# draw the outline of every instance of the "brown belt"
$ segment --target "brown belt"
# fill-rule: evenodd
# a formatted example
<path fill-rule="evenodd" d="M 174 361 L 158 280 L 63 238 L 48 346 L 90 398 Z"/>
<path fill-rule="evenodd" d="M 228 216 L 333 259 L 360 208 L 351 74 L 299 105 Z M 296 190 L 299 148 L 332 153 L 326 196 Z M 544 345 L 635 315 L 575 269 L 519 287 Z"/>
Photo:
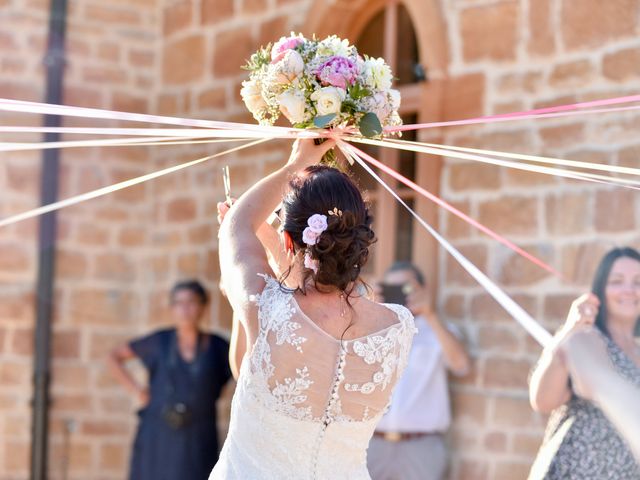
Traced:
<path fill-rule="evenodd" d="M 421 438 L 427 436 L 440 434 L 436 432 L 388 432 L 374 431 L 374 437 L 382 438 L 386 441 L 393 442 L 397 442 L 415 439 Z"/>

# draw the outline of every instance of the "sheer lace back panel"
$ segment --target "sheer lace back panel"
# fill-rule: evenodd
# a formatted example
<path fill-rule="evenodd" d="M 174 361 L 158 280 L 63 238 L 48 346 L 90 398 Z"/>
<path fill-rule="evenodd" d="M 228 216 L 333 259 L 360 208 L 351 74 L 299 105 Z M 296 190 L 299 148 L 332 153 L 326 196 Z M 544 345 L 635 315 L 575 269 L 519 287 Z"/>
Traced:
<path fill-rule="evenodd" d="M 286 290 L 273 277 L 265 276 L 266 285 L 262 293 L 253 299 L 258 305 L 259 330 L 250 358 L 250 363 L 242 366 L 250 369 L 249 375 L 260 399 L 271 409 L 297 419 L 324 423 L 366 421 L 381 416 L 390 400 L 393 387 L 405 367 L 415 328 L 412 315 L 406 308 L 398 305 L 384 305 L 398 315 L 398 321 L 385 329 L 360 338 L 345 341 L 333 337 L 324 331 L 301 311 L 291 292 Z"/>

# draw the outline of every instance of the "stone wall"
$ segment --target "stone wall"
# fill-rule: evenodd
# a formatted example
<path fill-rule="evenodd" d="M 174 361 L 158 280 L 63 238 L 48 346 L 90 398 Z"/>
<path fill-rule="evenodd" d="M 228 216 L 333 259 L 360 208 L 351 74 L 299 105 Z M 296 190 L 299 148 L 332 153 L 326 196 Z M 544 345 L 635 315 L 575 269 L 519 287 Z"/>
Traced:
<path fill-rule="evenodd" d="M 572 299 L 588 290 L 596 265 L 605 250 L 617 245 L 640 246 L 637 228 L 640 212 L 637 197 L 632 190 L 446 158 L 440 183 L 442 195 L 488 227 L 500 233 L 561 271 L 562 279 L 556 278 L 521 258 L 484 235 L 441 211 L 440 226 L 447 237 L 551 332 L 562 323 Z M 450 60 L 449 75 L 469 78 L 463 88 L 481 92 L 476 114 L 494 114 L 632 94 L 640 76 L 637 59 L 640 54 L 638 13 L 640 2 L 620 0 L 610 2 L 557 0 L 501 1 L 451 1 L 443 10 L 449 30 Z M 453 385 L 455 417 L 452 439 L 454 446 L 453 478 L 523 480 L 539 445 L 546 419 L 530 410 L 527 398 L 527 376 L 541 349 L 448 255 L 440 255 L 440 304 L 447 317 L 457 320 L 467 330 L 475 360 L 474 373 Z M 486 126 L 444 130 L 443 141 L 448 144 L 619 165 L 640 167 L 640 144 L 633 133 L 640 125 L 640 115 L 629 112 L 502 123 Z"/>
<path fill-rule="evenodd" d="M 135 422 L 133 402 L 105 371 L 105 356 L 110 348 L 130 337 L 167 324 L 166 293 L 173 282 L 184 277 L 200 277 L 214 294 L 208 327 L 225 330 L 230 324 L 230 310 L 220 293 L 214 204 L 223 198 L 220 167 L 230 163 L 234 196 L 284 161 L 288 142 L 269 142 L 61 212 L 55 303 L 50 478 L 61 478 L 67 467 L 70 479 L 119 479 L 125 476 Z M 67 66 L 64 99 L 67 104 L 218 120 L 251 121 L 237 93 L 245 74 L 239 67 L 257 46 L 317 21 L 318 4 L 309 0 L 75 1 L 70 3 Z M 445 88 L 435 97 L 442 119 L 455 119 L 634 93 L 640 74 L 639 7 L 638 0 L 509 0 L 457 0 L 438 3 L 441 18 L 416 18 L 415 23 L 442 22 L 448 68 L 434 73 Z M 639 245 L 640 211 L 632 191 L 445 158 L 439 188 L 444 198 L 562 271 L 562 281 L 532 266 L 482 234 L 441 211 L 438 226 L 454 244 L 550 330 L 559 325 L 573 297 L 586 289 L 599 256 L 612 245 Z M 452 479 L 524 479 L 541 439 L 545 418 L 532 412 L 526 398 L 526 377 L 540 349 L 443 251 L 439 253 L 438 304 L 444 317 L 464 327 L 475 360 L 472 374 L 453 383 Z M 22 480 L 28 476 L 37 222 L 31 220 L 0 230 L 0 480 Z M 639 167 L 640 144 L 635 136 L 640 117 L 632 112 L 444 129 L 438 134 L 443 143 Z M 41 64 L 46 42 L 48 3 L 37 0 L 0 0 L 0 97 L 42 101 L 44 80 Z M 234 147 L 236 143 L 186 146 L 130 147 L 67 150 L 62 155 L 61 198 Z M 40 157 L 38 152 L 4 154 L 0 163 L 0 213 L 5 216 L 32 208 L 38 204 Z M 1 115 L 3 124 L 40 124 L 36 116 Z M 111 126 L 111 122 L 70 119 L 64 125 Z M 228 410 L 229 390 L 222 408 L 223 431 Z M 426 239 L 420 231 L 415 242 Z"/>

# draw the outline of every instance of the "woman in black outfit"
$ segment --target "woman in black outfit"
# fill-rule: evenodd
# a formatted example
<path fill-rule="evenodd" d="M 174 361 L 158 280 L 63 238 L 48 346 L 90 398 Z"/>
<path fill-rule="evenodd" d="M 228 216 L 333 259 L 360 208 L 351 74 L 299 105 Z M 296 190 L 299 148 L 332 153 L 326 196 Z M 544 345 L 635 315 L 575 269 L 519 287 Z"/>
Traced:
<path fill-rule="evenodd" d="M 219 336 L 203 332 L 199 326 L 208 301 L 207 293 L 198 281 L 189 281 L 176 284 L 171 291 L 171 311 L 175 324 L 173 328 L 158 331 L 120 346 L 112 351 L 109 361 L 112 372 L 121 384 L 139 399 L 143 406 L 139 413 L 140 420 L 133 447 L 129 479 L 134 480 L 206 480 L 218 457 L 218 444 L 216 422 L 216 403 L 223 387 L 231 375 L 228 360 L 228 343 Z M 149 385 L 139 385 L 126 368 L 126 361 L 139 358 L 149 373 Z"/>

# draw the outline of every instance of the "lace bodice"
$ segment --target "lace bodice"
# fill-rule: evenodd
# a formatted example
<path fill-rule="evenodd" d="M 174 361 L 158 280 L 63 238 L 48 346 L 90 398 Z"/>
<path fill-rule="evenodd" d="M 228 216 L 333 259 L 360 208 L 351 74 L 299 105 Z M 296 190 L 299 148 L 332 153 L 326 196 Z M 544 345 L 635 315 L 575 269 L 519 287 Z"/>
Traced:
<path fill-rule="evenodd" d="M 411 313 L 404 307 L 397 305 L 384 305 L 397 315 L 398 321 L 383 330 L 355 339 L 345 340 L 336 339 L 323 330 L 301 311 L 291 291 L 284 288 L 272 277 L 264 276 L 266 285 L 263 291 L 251 299 L 258 305 L 258 331 L 252 350 L 243 362 L 238 385 L 233 402 L 229 437 L 221 456 L 221 464 L 230 463 L 215 468 L 211 478 L 297 478 L 368 478 L 366 471 L 366 449 L 376 424 L 384 412 L 391 398 L 392 390 L 405 367 L 415 329 Z M 279 445 L 256 465 L 271 465 L 268 470 L 248 471 L 237 477 L 225 470 L 224 476 L 214 476 L 232 464 L 232 455 L 234 436 L 246 438 L 237 448 L 245 449 L 259 437 L 268 445 Z M 248 421 L 249 411 L 266 425 L 258 433 Z M 285 458 L 274 462 L 281 445 L 279 441 L 284 443 Z M 344 463 L 345 477 L 335 473 L 335 465 Z M 250 436 L 241 431 L 240 424 L 254 431 Z M 272 469 L 279 472 L 270 476 Z"/>

